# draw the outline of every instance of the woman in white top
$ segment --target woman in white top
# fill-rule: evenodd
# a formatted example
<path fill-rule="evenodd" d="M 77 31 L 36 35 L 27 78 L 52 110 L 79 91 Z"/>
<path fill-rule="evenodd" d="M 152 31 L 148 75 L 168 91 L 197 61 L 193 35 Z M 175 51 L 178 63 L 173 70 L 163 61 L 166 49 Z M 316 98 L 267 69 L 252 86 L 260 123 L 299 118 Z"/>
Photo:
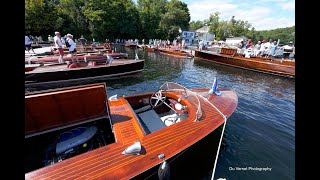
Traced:
<path fill-rule="evenodd" d="M 71 55 L 72 60 L 74 63 L 74 55 L 76 60 L 77 58 L 77 54 L 76 45 L 72 38 L 73 38 L 73 35 L 69 34 L 67 34 L 67 37 L 66 42 L 68 42 L 70 46 L 69 47 L 69 51 Z"/>

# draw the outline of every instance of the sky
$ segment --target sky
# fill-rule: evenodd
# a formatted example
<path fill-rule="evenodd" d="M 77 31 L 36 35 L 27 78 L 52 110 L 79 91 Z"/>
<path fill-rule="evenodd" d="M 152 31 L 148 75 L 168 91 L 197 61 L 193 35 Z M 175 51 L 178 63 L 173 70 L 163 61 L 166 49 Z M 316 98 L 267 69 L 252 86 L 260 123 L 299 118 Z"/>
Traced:
<path fill-rule="evenodd" d="M 226 20 L 230 20 L 234 15 L 236 20 L 242 20 L 247 21 L 257 30 L 267 30 L 279 28 L 290 27 L 295 25 L 295 0 L 179 0 L 187 4 L 190 12 L 191 20 L 192 21 L 202 20 L 209 19 L 210 15 L 211 14 L 217 11 L 220 12 L 219 19 Z"/>

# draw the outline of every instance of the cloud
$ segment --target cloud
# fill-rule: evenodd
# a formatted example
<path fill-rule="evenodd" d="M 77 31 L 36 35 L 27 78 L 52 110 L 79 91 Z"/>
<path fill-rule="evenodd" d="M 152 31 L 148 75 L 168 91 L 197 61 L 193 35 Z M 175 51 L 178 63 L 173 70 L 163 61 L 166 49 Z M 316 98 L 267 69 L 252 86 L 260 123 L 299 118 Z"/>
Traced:
<path fill-rule="evenodd" d="M 232 16 L 235 16 L 235 19 L 240 20 L 248 21 L 257 30 L 267 30 L 271 29 L 287 27 L 295 25 L 294 14 L 291 10 L 295 8 L 294 4 L 294 0 L 268 0 L 250 1 L 243 0 L 241 3 L 230 0 L 226 1 L 220 0 L 195 0 L 189 3 L 188 6 L 192 21 L 209 19 L 211 13 L 220 12 L 219 18 L 223 20 L 230 20 Z M 291 13 L 288 13 L 289 9 Z"/>
<path fill-rule="evenodd" d="M 279 3 L 282 9 L 285 10 L 295 10 L 295 2 L 293 1 L 289 1 L 291 2 Z"/>

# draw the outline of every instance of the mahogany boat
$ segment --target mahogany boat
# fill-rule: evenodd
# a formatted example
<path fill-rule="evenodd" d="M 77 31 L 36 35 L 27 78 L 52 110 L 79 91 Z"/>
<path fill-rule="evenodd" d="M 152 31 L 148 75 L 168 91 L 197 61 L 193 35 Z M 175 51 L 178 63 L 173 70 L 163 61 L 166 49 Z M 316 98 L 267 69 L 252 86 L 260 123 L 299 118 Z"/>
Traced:
<path fill-rule="evenodd" d="M 162 53 L 171 55 L 183 57 L 191 58 L 194 56 L 191 53 L 177 49 L 171 49 L 163 48 L 159 48 L 159 52 Z"/>
<path fill-rule="evenodd" d="M 148 52 L 152 52 L 159 51 L 158 48 L 154 48 L 153 46 L 149 45 L 146 45 L 142 46 L 142 49 Z"/>
<path fill-rule="evenodd" d="M 130 48 L 138 48 L 138 45 L 134 43 L 125 43 L 125 45 L 123 46 Z"/>
<path fill-rule="evenodd" d="M 264 73 L 281 76 L 285 77 L 294 78 L 295 76 L 295 61 L 281 61 L 283 60 L 278 61 L 265 59 L 257 57 L 246 58 L 236 54 L 237 49 L 227 48 L 222 48 L 220 53 L 213 52 L 207 51 L 195 51 L 195 57 L 202 58 L 200 59 L 216 63 L 230 66 L 240 68 L 254 71 Z"/>
<path fill-rule="evenodd" d="M 144 68 L 144 60 L 128 59 L 115 59 L 110 62 L 104 55 L 105 59 L 91 59 L 87 61 L 79 62 L 75 62 L 71 64 L 64 63 L 46 64 L 38 64 L 38 66 L 31 66 L 26 65 L 25 72 L 25 86 L 32 86 L 36 85 L 49 84 L 79 81 L 90 79 L 105 78 L 109 78 L 119 76 L 127 75 L 135 73 L 142 72 Z"/>
<path fill-rule="evenodd" d="M 161 170 L 168 169 L 165 162 L 176 159 L 183 151 L 196 144 L 226 122 L 226 119 L 230 117 L 237 107 L 238 99 L 236 92 L 232 90 L 199 88 L 190 90 L 176 83 L 167 82 L 156 91 L 142 94 L 119 97 L 113 96 L 108 98 L 105 84 L 93 84 L 89 85 L 48 90 L 30 93 L 25 95 L 25 150 L 25 179 L 127 179 L 138 177 L 157 167 Z M 162 175 L 168 175 L 168 173 L 162 171 Z"/>
<path fill-rule="evenodd" d="M 87 54 L 77 54 L 77 60 L 80 61 L 100 60 L 103 60 L 107 58 L 107 56 L 109 56 L 115 59 L 124 59 L 128 58 L 128 54 L 126 53 L 106 53 L 102 54 L 100 53 L 89 53 Z M 58 62 L 59 58 L 59 55 L 43 55 L 45 56 L 38 55 L 40 56 L 30 56 L 25 58 L 25 64 L 45 63 L 47 63 Z M 64 61 L 72 61 L 71 57 L 67 55 L 63 57 Z"/>

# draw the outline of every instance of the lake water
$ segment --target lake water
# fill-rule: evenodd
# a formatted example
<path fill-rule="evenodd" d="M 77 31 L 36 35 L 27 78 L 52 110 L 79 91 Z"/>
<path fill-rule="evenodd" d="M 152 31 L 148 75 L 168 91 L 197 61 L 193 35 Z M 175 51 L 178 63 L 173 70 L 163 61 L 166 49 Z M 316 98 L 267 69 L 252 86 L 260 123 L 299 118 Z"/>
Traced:
<path fill-rule="evenodd" d="M 254 180 L 275 179 L 288 180 L 295 179 L 295 80 L 291 79 L 234 68 L 194 59 L 183 58 L 143 51 L 140 49 L 132 49 L 121 47 L 117 47 L 117 51 L 129 53 L 129 58 L 133 58 L 136 52 L 140 59 L 145 59 L 145 68 L 143 72 L 135 75 L 105 81 L 108 88 L 108 97 L 118 93 L 118 96 L 135 94 L 147 92 L 154 92 L 164 83 L 168 81 L 172 82 L 176 82 L 188 88 L 210 88 L 215 77 L 218 79 L 218 88 L 230 88 L 235 90 L 238 95 L 238 105 L 235 111 L 227 121 L 218 160 L 214 179 L 221 178 L 225 178 L 228 180 Z M 197 174 L 196 179 L 211 179 L 212 169 L 204 172 L 191 172 Z M 51 88 L 49 85 L 40 87 L 27 89 L 26 91 L 33 91 Z M 214 158 L 207 161 L 213 165 L 214 163 Z M 78 84 L 64 84 L 64 86 L 79 85 Z M 100 81 L 81 82 L 84 83 L 102 82 Z M 201 164 L 197 164 L 196 167 L 201 167 Z"/>

